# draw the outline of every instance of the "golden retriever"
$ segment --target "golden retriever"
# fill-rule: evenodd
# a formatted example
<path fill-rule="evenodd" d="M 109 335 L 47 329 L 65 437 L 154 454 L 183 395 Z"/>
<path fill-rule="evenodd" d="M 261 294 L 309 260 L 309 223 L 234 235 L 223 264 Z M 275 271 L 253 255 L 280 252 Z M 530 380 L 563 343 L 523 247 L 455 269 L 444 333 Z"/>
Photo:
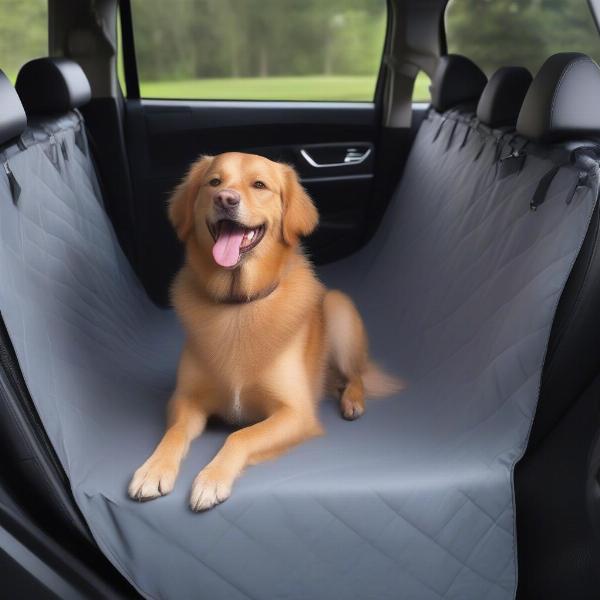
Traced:
<path fill-rule="evenodd" d="M 192 487 L 190 507 L 197 511 L 208 509 L 230 497 L 233 483 L 246 466 L 277 456 L 294 445 L 323 432 L 317 413 L 318 402 L 327 387 L 339 394 L 342 416 L 354 420 L 365 412 L 365 395 L 387 395 L 400 387 L 396 380 L 377 369 L 368 359 L 366 334 L 360 317 L 350 298 L 338 291 L 328 291 L 316 277 L 299 244 L 301 237 L 310 234 L 318 224 L 318 211 L 301 185 L 293 168 L 256 155 L 227 153 L 213 157 L 203 156 L 192 167 L 169 201 L 169 216 L 180 240 L 185 244 L 186 259 L 172 286 L 172 302 L 187 334 L 180 360 L 175 390 L 169 402 L 167 431 L 150 458 L 136 471 L 128 488 L 131 497 L 142 501 L 170 493 L 190 442 L 202 433 L 208 417 L 214 414 L 244 427 L 230 434 L 219 452 L 197 476 Z"/>

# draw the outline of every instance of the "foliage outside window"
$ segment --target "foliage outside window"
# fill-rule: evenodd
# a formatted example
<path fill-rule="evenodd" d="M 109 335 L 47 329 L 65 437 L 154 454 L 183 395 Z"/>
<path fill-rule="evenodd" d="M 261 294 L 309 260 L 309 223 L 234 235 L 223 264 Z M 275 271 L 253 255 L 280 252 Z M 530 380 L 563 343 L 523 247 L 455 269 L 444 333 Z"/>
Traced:
<path fill-rule="evenodd" d="M 430 87 L 431 81 L 428 75 L 424 71 L 420 71 L 417 76 L 415 80 L 413 90 L 413 94 L 412 98 L 414 102 L 430 102 Z"/>
<path fill-rule="evenodd" d="M 449 52 L 462 54 L 472 59 L 489 75 L 501 66 L 517 65 L 527 67 L 534 75 L 547 57 L 558 52 L 576 51 L 588 54 L 598 62 L 600 58 L 600 39 L 586 0 L 450 0 L 446 10 L 446 31 Z"/>
<path fill-rule="evenodd" d="M 382 55 L 387 17 L 385 0 L 176 0 L 132 0 L 132 12 L 140 88 L 142 97 L 205 99 L 372 101 Z"/>
<path fill-rule="evenodd" d="M 32 59 L 48 55 L 48 15 L 47 0 L 1 0 L 0 5 L 0 67 L 14 84 L 19 70 L 22 65 Z"/>

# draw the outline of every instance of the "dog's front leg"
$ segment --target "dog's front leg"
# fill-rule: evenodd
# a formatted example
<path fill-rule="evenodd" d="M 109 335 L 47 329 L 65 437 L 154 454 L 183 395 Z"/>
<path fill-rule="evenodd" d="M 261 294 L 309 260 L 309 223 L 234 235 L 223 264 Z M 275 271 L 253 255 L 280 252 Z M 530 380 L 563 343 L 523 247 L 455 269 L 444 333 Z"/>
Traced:
<path fill-rule="evenodd" d="M 283 405 L 265 420 L 230 434 L 222 448 L 215 457 L 198 475 L 193 484 L 190 502 L 192 510 L 199 511 L 206 510 L 222 502 L 229 497 L 234 482 L 246 466 L 274 456 L 310 437 L 322 432 L 312 412 L 308 413 L 286 405 Z"/>
<path fill-rule="evenodd" d="M 201 434 L 206 424 L 207 414 L 204 404 L 213 391 L 207 386 L 207 380 L 197 366 L 197 362 L 188 347 L 184 347 L 178 371 L 176 389 L 169 402 L 168 409 L 167 429 L 162 439 L 152 454 L 135 473 L 129 486 L 129 496 L 137 500 L 148 500 L 165 495 L 172 491 L 181 463 L 187 452 L 191 441 Z"/>
<path fill-rule="evenodd" d="M 142 501 L 149 500 L 165 495 L 172 491 L 181 463 L 187 452 L 190 442 L 201 434 L 205 426 L 207 417 L 198 404 L 197 398 L 179 394 L 175 392 L 169 404 L 169 416 L 167 429 L 162 439 L 150 457 L 136 471 L 129 486 L 129 494 L 131 498 Z"/>

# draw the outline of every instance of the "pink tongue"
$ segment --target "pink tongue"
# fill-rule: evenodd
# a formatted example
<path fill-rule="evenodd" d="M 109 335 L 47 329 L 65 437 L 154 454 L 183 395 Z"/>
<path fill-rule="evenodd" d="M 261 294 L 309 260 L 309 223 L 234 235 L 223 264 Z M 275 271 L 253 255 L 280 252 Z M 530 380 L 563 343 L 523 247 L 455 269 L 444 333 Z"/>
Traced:
<path fill-rule="evenodd" d="M 218 237 L 213 247 L 212 251 L 214 259 L 220 266 L 229 268 L 235 266 L 239 260 L 240 252 L 240 247 L 242 243 L 244 232 L 242 228 L 236 227 L 233 223 L 225 221 L 221 224 Z"/>

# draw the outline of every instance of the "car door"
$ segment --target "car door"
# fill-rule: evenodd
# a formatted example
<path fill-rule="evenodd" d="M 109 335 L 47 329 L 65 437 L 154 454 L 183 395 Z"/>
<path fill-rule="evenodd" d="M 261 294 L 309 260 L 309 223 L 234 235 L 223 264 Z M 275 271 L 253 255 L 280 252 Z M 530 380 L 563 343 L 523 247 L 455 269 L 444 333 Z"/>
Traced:
<path fill-rule="evenodd" d="M 381 61 L 388 27 L 388 8 L 385 0 L 359 0 L 340 2 L 282 0 L 263 2 L 252 0 L 182 3 L 173 12 L 167 3 L 150 3 L 135 0 L 121 3 L 125 88 L 126 138 L 134 196 L 135 235 L 140 274 L 153 299 L 165 304 L 169 283 L 181 260 L 181 251 L 166 218 L 165 206 L 170 192 L 197 156 L 232 151 L 251 152 L 294 165 L 320 212 L 320 227 L 305 243 L 315 263 L 329 262 L 351 253 L 363 244 L 372 216 L 375 175 L 380 156 Z M 406 135 L 395 150 L 397 165 L 410 146 L 410 135 Z"/>

